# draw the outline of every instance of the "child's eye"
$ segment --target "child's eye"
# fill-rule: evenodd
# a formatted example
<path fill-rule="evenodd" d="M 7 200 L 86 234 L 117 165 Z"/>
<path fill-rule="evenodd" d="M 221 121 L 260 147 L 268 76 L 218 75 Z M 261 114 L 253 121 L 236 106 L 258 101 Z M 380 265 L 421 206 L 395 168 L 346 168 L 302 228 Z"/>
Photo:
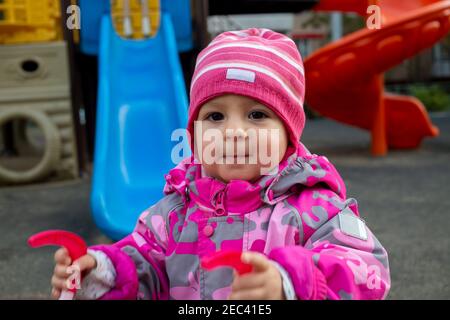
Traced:
<path fill-rule="evenodd" d="M 266 114 L 260 111 L 254 111 L 249 114 L 249 118 L 255 120 L 263 119 L 269 117 Z"/>
<path fill-rule="evenodd" d="M 206 119 L 208 120 L 215 121 L 220 121 L 224 119 L 223 114 L 219 112 L 213 112 L 209 114 Z"/>

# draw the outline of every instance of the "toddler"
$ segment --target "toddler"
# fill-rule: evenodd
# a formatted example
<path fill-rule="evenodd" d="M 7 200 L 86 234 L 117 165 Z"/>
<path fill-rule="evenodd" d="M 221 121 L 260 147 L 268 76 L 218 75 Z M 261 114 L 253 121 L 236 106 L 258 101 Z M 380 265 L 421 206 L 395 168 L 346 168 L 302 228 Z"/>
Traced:
<path fill-rule="evenodd" d="M 81 288 L 75 296 L 79 299 L 300 299 L 384 299 L 389 291 L 390 281 L 387 253 L 359 216 L 356 199 L 346 197 L 345 183 L 326 157 L 310 153 L 300 141 L 305 122 L 304 110 L 305 80 L 302 59 L 294 42 L 286 36 L 267 29 L 253 29 L 225 32 L 216 37 L 198 56 L 191 86 L 188 126 L 192 156 L 183 160 L 165 176 L 164 197 L 142 213 L 133 232 L 116 244 L 91 246 L 86 255 L 74 262 L 83 273 Z M 254 267 L 250 273 L 239 275 L 230 268 L 220 268 L 208 271 L 201 267 L 200 260 L 220 250 L 237 250 L 242 252 L 241 259 Z M 59 249 L 55 255 L 56 266 L 52 280 L 53 295 L 56 299 L 66 287 L 67 269 L 72 263 L 65 249 Z M 270 151 L 270 157 L 261 157 Z"/>

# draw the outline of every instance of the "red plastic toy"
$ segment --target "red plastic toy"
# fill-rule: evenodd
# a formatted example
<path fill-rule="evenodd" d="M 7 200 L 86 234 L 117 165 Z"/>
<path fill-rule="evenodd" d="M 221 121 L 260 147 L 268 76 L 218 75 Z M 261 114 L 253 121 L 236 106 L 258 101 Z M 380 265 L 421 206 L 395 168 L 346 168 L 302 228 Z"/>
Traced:
<path fill-rule="evenodd" d="M 210 270 L 214 269 L 218 267 L 223 267 L 228 266 L 234 268 L 238 273 L 240 275 L 251 272 L 253 268 L 251 264 L 247 264 L 241 261 L 242 252 L 236 251 L 226 250 L 228 251 L 219 251 L 208 257 L 201 258 L 201 266 L 205 269 Z"/>
<path fill-rule="evenodd" d="M 75 234 L 67 231 L 61 230 L 48 230 L 33 235 L 28 239 L 28 243 L 31 247 L 36 248 L 49 245 L 54 245 L 61 246 L 65 247 L 68 251 L 70 258 L 74 261 L 87 253 L 87 246 L 85 242 L 82 238 Z M 72 300 L 75 294 L 76 290 L 75 288 L 68 291 L 63 291 L 60 297 L 60 300 Z"/>

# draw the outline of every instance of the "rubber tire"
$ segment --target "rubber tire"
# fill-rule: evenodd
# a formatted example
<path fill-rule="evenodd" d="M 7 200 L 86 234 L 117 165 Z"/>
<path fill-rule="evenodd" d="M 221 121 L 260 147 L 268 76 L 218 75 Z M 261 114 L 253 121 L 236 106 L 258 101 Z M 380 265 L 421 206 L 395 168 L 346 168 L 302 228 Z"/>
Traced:
<path fill-rule="evenodd" d="M 42 130 L 46 141 L 44 154 L 40 161 L 32 168 L 24 171 L 17 171 L 8 169 L 0 166 L 0 181 L 18 184 L 21 183 L 28 183 L 36 181 L 46 177 L 53 171 L 60 160 L 61 150 L 61 140 L 58 130 L 45 113 L 27 108 L 21 107 L 10 107 L 0 111 L 0 127 L 6 122 L 16 118 L 27 118 L 36 123 Z"/>

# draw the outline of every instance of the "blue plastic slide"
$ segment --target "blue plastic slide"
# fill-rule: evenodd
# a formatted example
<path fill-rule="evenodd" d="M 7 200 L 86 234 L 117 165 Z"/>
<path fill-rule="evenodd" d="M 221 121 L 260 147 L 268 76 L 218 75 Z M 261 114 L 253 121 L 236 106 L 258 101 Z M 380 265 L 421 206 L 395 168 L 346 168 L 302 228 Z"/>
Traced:
<path fill-rule="evenodd" d="M 164 176 L 175 164 L 171 158 L 172 149 L 179 141 L 170 141 L 174 129 L 185 128 L 187 120 L 187 98 L 183 76 L 179 60 L 176 39 L 170 14 L 162 12 L 160 30 L 154 38 L 141 41 L 121 39 L 115 32 L 109 15 L 102 16 L 99 46 L 99 82 L 93 179 L 91 198 L 91 205 L 95 221 L 101 230 L 114 240 L 120 239 L 132 231 L 140 213 L 163 197 Z M 185 150 L 188 150 L 188 141 L 185 140 Z"/>

